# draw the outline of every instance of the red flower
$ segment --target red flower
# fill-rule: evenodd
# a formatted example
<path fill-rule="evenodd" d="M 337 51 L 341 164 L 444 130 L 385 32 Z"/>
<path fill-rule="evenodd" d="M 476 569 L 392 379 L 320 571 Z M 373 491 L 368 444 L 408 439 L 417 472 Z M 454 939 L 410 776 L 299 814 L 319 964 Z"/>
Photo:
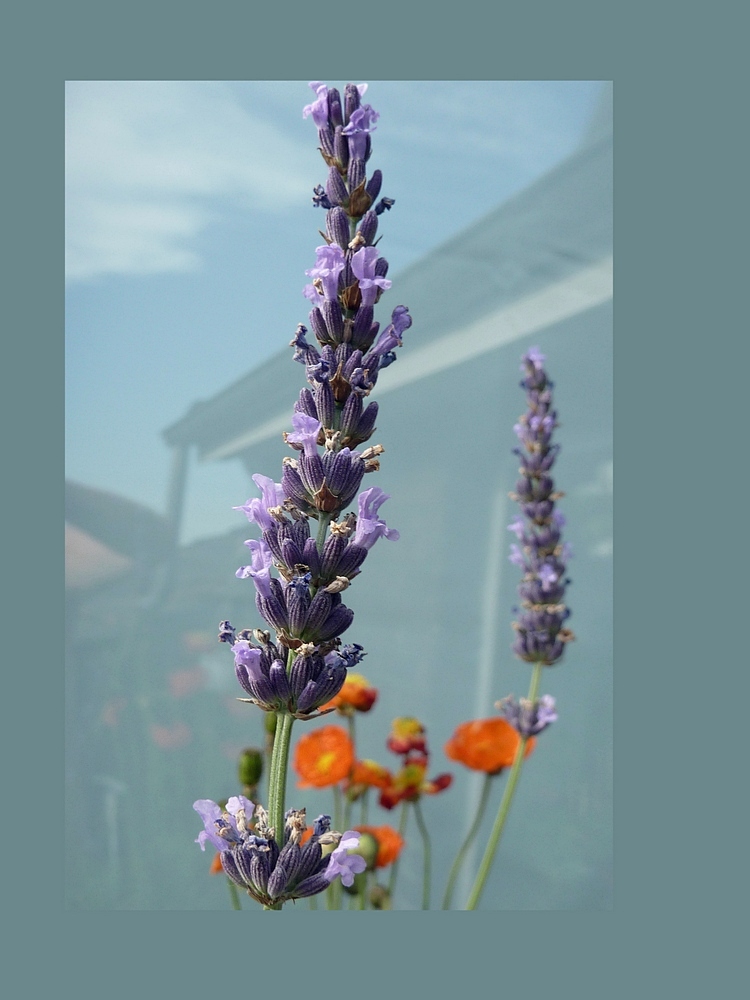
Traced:
<path fill-rule="evenodd" d="M 341 689 L 334 698 L 319 710 L 324 711 L 336 708 L 341 715 L 349 716 L 355 711 L 366 712 L 372 708 L 378 696 L 378 690 L 370 686 L 364 675 L 349 672 Z"/>
<path fill-rule="evenodd" d="M 426 773 L 428 761 L 427 756 L 415 756 L 406 760 L 403 767 L 394 777 L 390 784 L 381 790 L 380 803 L 384 808 L 391 809 L 403 800 L 413 801 L 425 794 L 436 794 L 450 786 L 452 779 L 451 774 L 442 774 L 433 779 L 426 779 Z"/>
<path fill-rule="evenodd" d="M 386 743 L 388 749 L 398 754 L 406 754 L 413 752 L 426 753 L 427 751 L 424 726 L 415 718 L 409 717 L 401 717 L 393 720 L 391 732 L 388 737 Z"/>

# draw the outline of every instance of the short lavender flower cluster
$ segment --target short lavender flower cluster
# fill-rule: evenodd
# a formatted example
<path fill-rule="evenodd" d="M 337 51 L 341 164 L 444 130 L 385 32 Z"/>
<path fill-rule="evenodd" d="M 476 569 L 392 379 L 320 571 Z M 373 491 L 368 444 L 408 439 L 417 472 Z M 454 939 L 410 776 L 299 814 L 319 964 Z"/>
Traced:
<path fill-rule="evenodd" d="M 518 634 L 512 650 L 523 660 L 551 665 L 562 657 L 565 644 L 573 635 L 562 625 L 571 612 L 562 601 L 568 581 L 565 577 L 566 562 L 570 554 L 568 543 L 561 544 L 561 530 L 565 522 L 564 516 L 555 508 L 555 503 L 563 494 L 554 491 L 554 483 L 550 473 L 560 446 L 550 443 L 558 416 L 552 406 L 552 386 L 543 367 L 544 357 L 535 347 L 524 354 L 522 367 L 525 377 L 521 384 L 527 391 L 528 411 L 520 417 L 514 429 L 523 447 L 513 450 L 521 459 L 520 478 L 511 497 L 520 504 L 523 515 L 509 526 L 522 545 L 512 545 L 510 560 L 525 572 L 518 590 L 522 603 L 522 610 L 514 626 Z"/>
<path fill-rule="evenodd" d="M 345 886 L 351 886 L 355 875 L 365 870 L 365 861 L 361 856 L 347 852 L 358 845 L 359 835 L 352 830 L 339 835 L 330 830 L 330 816 L 321 815 L 315 820 L 311 837 L 302 846 L 301 841 L 307 828 L 304 811 L 289 810 L 285 815 L 283 841 L 280 847 L 273 828 L 268 827 L 268 813 L 241 795 L 229 799 L 224 810 L 212 800 L 199 800 L 193 805 L 205 824 L 196 841 L 204 851 L 207 840 L 220 852 L 222 867 L 230 879 L 261 904 L 269 907 L 323 892 L 338 875 Z M 250 827 L 254 812 L 256 817 L 255 826 Z"/>
<path fill-rule="evenodd" d="M 551 472 L 560 447 L 552 442 L 552 435 L 557 423 L 557 414 L 553 407 L 552 384 L 543 368 L 544 357 L 537 348 L 531 348 L 522 358 L 521 371 L 525 374 L 520 386 L 526 390 L 528 408 L 513 429 L 523 446 L 513 450 L 521 459 L 520 478 L 511 497 L 520 504 L 522 515 L 509 526 L 521 543 L 511 545 L 510 560 L 525 572 L 518 589 L 522 604 L 514 628 L 517 634 L 512 650 L 518 657 L 528 662 L 545 666 L 553 665 L 562 657 L 566 643 L 573 639 L 572 631 L 562 626 L 571 613 L 563 601 L 568 579 L 564 576 L 570 549 L 567 543 L 561 543 L 561 530 L 566 520 L 554 504 L 563 495 L 555 490 Z M 496 704 L 523 736 L 535 735 L 556 719 L 553 697 L 545 696 L 539 700 L 505 698 Z"/>

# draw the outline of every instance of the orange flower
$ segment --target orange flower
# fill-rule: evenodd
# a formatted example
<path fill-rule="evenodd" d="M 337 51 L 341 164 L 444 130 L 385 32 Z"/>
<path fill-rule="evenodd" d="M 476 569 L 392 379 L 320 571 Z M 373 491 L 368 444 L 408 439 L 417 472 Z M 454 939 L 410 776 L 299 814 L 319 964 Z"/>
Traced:
<path fill-rule="evenodd" d="M 516 729 L 503 718 L 496 717 L 480 720 L 474 720 L 460 724 L 443 749 L 448 757 L 472 769 L 492 774 L 512 765 L 520 740 L 520 736 Z M 529 737 L 523 757 L 528 756 L 532 751 L 536 742 L 534 737 Z"/>
<path fill-rule="evenodd" d="M 415 718 L 411 717 L 401 717 L 393 720 L 391 732 L 387 739 L 386 744 L 389 749 L 398 754 L 404 754 L 414 751 L 426 753 L 425 727 Z"/>
<path fill-rule="evenodd" d="M 329 725 L 302 736 L 297 743 L 294 755 L 293 766 L 300 779 L 298 788 L 314 787 L 321 788 L 336 784 L 349 775 L 354 763 L 354 752 L 352 742 L 344 729 L 334 725 Z"/>
<path fill-rule="evenodd" d="M 363 825 L 354 828 L 357 832 L 367 833 L 374 837 L 378 845 L 378 850 L 375 864 L 376 868 L 386 867 L 396 860 L 405 844 L 404 840 L 397 831 L 387 824 L 378 827 Z"/>
<path fill-rule="evenodd" d="M 221 857 L 220 852 L 217 852 L 214 857 L 211 866 L 209 870 L 209 874 L 214 875 L 219 874 L 223 871 L 223 867 L 221 863 Z"/>
<path fill-rule="evenodd" d="M 372 760 L 367 759 L 355 762 L 353 771 L 351 777 L 351 784 L 369 787 L 383 788 L 388 786 L 394 778 L 388 769 Z"/>
<path fill-rule="evenodd" d="M 372 708 L 378 696 L 378 690 L 370 685 L 364 676 L 356 673 L 348 673 L 341 689 L 335 697 L 325 705 L 321 707 L 321 711 L 336 709 L 344 716 L 352 715 L 353 711 L 367 712 Z"/>

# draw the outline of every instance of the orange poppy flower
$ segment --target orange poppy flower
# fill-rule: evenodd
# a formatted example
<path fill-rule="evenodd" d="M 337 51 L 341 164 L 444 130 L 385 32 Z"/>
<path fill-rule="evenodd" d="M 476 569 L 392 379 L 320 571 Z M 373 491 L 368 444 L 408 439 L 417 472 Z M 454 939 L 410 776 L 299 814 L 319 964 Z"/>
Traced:
<path fill-rule="evenodd" d="M 391 732 L 388 737 L 386 743 L 388 749 L 398 754 L 406 754 L 414 751 L 426 753 L 425 727 L 415 718 L 411 717 L 401 717 L 393 720 Z"/>
<path fill-rule="evenodd" d="M 342 727 L 331 725 L 322 727 L 301 737 L 296 745 L 293 762 L 293 766 L 300 779 L 297 784 L 299 788 L 315 787 L 320 788 L 332 786 L 348 776 L 354 764 L 354 751 L 352 743 L 347 733 Z"/>
<path fill-rule="evenodd" d="M 520 736 L 516 729 L 503 718 L 496 717 L 480 720 L 474 720 L 460 724 L 443 748 L 448 757 L 474 770 L 492 774 L 512 765 L 520 740 Z M 524 757 L 528 757 L 532 751 L 536 742 L 534 737 L 530 737 L 527 742 Z"/>
<path fill-rule="evenodd" d="M 353 771 L 351 777 L 351 784 L 369 787 L 383 788 L 392 782 L 393 778 L 391 773 L 388 769 L 372 760 L 367 759 L 355 762 Z"/>
<path fill-rule="evenodd" d="M 367 833 L 374 837 L 378 845 L 378 850 L 375 864 L 376 868 L 386 867 L 396 860 L 405 844 L 405 841 L 397 831 L 387 824 L 379 827 L 363 825 L 354 828 L 357 832 Z"/>
<path fill-rule="evenodd" d="M 209 870 L 209 874 L 213 875 L 221 873 L 223 869 L 220 852 L 217 852 L 214 857 L 211 865 Z"/>
<path fill-rule="evenodd" d="M 349 672 L 341 689 L 335 697 L 325 705 L 321 707 L 321 712 L 330 709 L 338 709 L 339 713 L 346 716 L 351 715 L 354 711 L 367 712 L 372 708 L 378 696 L 378 690 L 370 685 L 363 675 Z"/>

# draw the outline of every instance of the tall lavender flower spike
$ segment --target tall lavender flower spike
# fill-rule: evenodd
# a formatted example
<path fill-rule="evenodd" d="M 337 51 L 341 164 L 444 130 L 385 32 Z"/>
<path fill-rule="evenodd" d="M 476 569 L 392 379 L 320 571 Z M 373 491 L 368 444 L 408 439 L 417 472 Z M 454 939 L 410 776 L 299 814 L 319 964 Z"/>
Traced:
<path fill-rule="evenodd" d="M 389 265 L 376 249 L 379 216 L 393 205 L 393 199 L 379 199 L 383 175 L 376 169 L 368 179 L 367 168 L 378 112 L 361 100 L 368 86 L 348 84 L 343 94 L 319 81 L 310 84 L 316 99 L 302 110 L 315 123 L 328 177 L 314 188 L 313 202 L 326 210 L 325 231 L 302 293 L 310 302 L 309 322 L 315 342 L 307 341 L 308 328 L 300 323 L 291 342 L 294 360 L 304 365 L 308 385 L 300 391 L 284 440 L 293 452 L 283 459 L 280 482 L 263 475 L 252 476 L 261 494 L 238 507 L 262 535 L 247 540 L 251 561 L 237 570 L 236 577 L 253 582 L 257 612 L 276 634 L 260 629 L 237 631 L 228 620 L 220 623 L 219 640 L 233 647 L 236 677 L 249 702 L 277 715 L 269 773 L 268 814 L 256 807 L 257 821 L 252 829 L 245 804 L 224 813 L 208 799 L 195 803 L 204 820 L 201 847 L 208 838 L 218 847 L 226 875 L 270 909 L 280 909 L 283 902 L 319 892 L 338 876 L 349 887 L 365 860 L 348 853 L 359 842 L 357 833 L 333 834 L 317 822 L 311 841 L 300 847 L 305 814 L 283 811 L 293 722 L 326 714 L 323 706 L 339 694 L 348 670 L 366 654 L 355 642 L 341 647 L 341 637 L 355 617 L 340 595 L 352 584 L 378 538 L 397 539 L 399 533 L 378 516 L 387 495 L 377 487 L 361 490 L 363 477 L 379 469 L 380 444 L 359 448 L 373 435 L 379 406 L 366 401 L 382 370 L 392 363 L 412 322 L 407 306 L 397 304 L 383 330 L 373 316 L 381 296 L 390 290 Z M 323 857 L 327 846 L 334 848 L 328 860 Z M 277 842 L 273 830 L 284 832 Z"/>
<path fill-rule="evenodd" d="M 229 878 L 258 902 L 269 907 L 320 893 L 338 876 L 346 887 L 352 884 L 354 875 L 365 869 L 365 860 L 357 855 L 348 855 L 348 850 L 358 847 L 359 835 L 353 831 L 346 831 L 343 835 L 330 830 L 330 817 L 322 815 L 315 820 L 313 834 L 303 847 L 299 845 L 306 828 L 305 811 L 289 810 L 285 815 L 283 837 L 280 842 L 268 822 L 268 813 L 240 795 L 229 800 L 224 811 L 212 800 L 199 800 L 193 804 L 205 825 L 196 841 L 204 851 L 207 839 L 219 851 L 222 867 Z M 254 828 L 252 824 L 253 812 L 257 815 Z"/>
<path fill-rule="evenodd" d="M 376 512 L 388 496 L 375 486 L 360 492 L 356 513 L 346 510 L 356 499 L 365 475 L 379 469 L 380 444 L 358 449 L 374 433 L 378 404 L 366 401 L 381 371 L 396 360 L 396 351 L 412 322 L 407 306 L 397 305 L 383 331 L 373 317 L 377 301 L 390 287 L 387 262 L 375 248 L 378 212 L 372 206 L 382 186 L 382 172 L 375 170 L 368 180 L 366 167 L 378 113 L 361 101 L 368 86 L 348 84 L 343 99 L 338 91 L 317 80 L 310 84 L 316 99 L 302 110 L 317 126 L 321 152 L 329 172 L 326 188 L 316 187 L 315 204 L 327 205 L 325 245 L 317 247 L 315 265 L 305 272 L 313 280 L 303 289 L 313 308 L 308 318 L 318 346 L 307 340 L 307 328 L 300 323 L 293 341 L 294 359 L 305 365 L 308 387 L 300 392 L 285 439 L 293 452 L 283 460 L 281 483 L 262 475 L 252 476 L 262 495 L 238 507 L 261 532 L 262 538 L 247 540 L 252 560 L 237 570 L 236 577 L 254 582 L 256 610 L 275 631 L 278 646 L 219 636 L 234 646 L 237 677 L 250 699 L 268 711 L 288 712 L 298 718 L 310 718 L 325 699 L 334 697 L 346 673 L 324 665 L 354 617 L 339 595 L 351 584 L 377 538 L 398 539 L 398 531 L 388 527 Z M 310 521 L 319 522 L 314 536 Z"/>
<path fill-rule="evenodd" d="M 563 601 L 568 580 L 565 576 L 566 562 L 570 555 L 569 545 L 561 543 L 561 529 L 565 521 L 554 505 L 563 494 L 554 491 L 554 483 L 550 473 L 560 447 L 550 442 L 558 416 L 553 408 L 552 386 L 543 367 L 544 357 L 537 348 L 531 348 L 522 358 L 521 370 L 525 376 L 521 383 L 527 394 L 528 408 L 514 428 L 522 446 L 513 451 L 521 458 L 520 478 L 510 496 L 520 504 L 522 515 L 507 528 L 517 535 L 520 545 L 511 545 L 510 560 L 525 572 L 518 589 L 522 604 L 514 628 L 518 634 L 513 646 L 514 653 L 525 661 L 550 666 L 562 657 L 566 643 L 574 638 L 572 632 L 562 625 L 571 613 Z"/>

